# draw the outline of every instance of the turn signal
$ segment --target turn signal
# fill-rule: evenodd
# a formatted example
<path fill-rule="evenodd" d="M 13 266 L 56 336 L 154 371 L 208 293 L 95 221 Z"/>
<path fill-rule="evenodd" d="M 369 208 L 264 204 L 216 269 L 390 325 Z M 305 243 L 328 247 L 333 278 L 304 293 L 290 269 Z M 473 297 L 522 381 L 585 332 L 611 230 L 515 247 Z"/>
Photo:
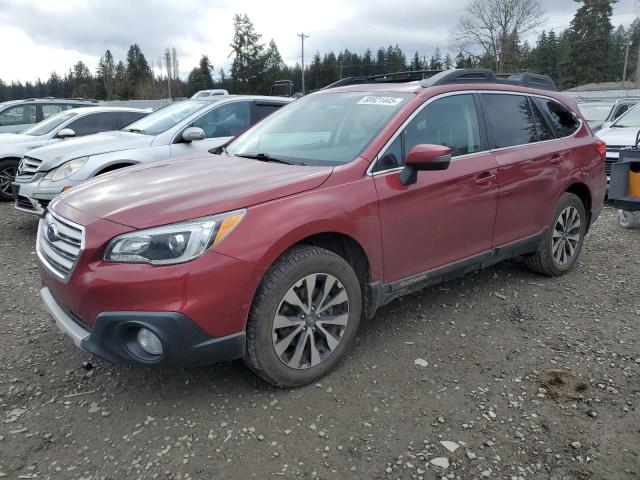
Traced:
<path fill-rule="evenodd" d="M 245 210 L 235 215 L 225 218 L 221 223 L 216 233 L 213 243 L 214 246 L 223 240 L 229 232 L 230 232 L 234 229 L 244 216 Z"/>
<path fill-rule="evenodd" d="M 594 141 L 594 146 L 599 154 L 602 161 L 604 162 L 606 158 L 606 145 L 604 141 L 599 140 L 595 142 Z"/>

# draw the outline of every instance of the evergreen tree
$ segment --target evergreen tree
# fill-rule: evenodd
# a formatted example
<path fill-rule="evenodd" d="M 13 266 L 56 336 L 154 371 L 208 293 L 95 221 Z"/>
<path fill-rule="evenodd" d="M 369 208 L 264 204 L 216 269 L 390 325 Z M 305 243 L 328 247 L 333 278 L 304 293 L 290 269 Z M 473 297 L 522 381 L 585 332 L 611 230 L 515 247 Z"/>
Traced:
<path fill-rule="evenodd" d="M 234 16 L 234 36 L 231 44 L 233 61 L 231 68 L 231 74 L 234 93 L 253 93 L 257 91 L 262 81 L 261 75 L 263 72 L 265 62 L 264 53 L 264 46 L 260 41 L 261 35 L 256 32 L 254 27 L 247 15 L 237 15 Z"/>
<path fill-rule="evenodd" d="M 444 66 L 439 48 L 436 48 L 430 60 L 429 64 L 429 68 L 432 70 L 442 70 Z"/>
<path fill-rule="evenodd" d="M 568 38 L 571 60 L 567 65 L 563 76 L 560 80 L 563 86 L 575 86 L 581 84 L 614 80 L 615 74 L 609 70 L 609 56 L 610 36 L 613 29 L 610 19 L 612 14 L 612 5 L 618 0 L 574 0 L 582 5 L 578 9 L 571 23 L 568 33 Z"/>

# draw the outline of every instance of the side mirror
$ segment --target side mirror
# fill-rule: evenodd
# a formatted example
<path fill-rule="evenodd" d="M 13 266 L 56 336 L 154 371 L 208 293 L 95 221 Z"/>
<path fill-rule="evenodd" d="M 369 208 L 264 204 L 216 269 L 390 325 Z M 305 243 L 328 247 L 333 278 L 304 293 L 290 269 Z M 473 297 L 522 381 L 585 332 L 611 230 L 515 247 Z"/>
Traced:
<path fill-rule="evenodd" d="M 189 127 L 183 131 L 182 135 L 182 139 L 186 142 L 198 141 L 205 139 L 205 134 L 204 130 L 198 127 Z"/>
<path fill-rule="evenodd" d="M 76 135 L 75 131 L 73 129 L 67 128 L 63 128 L 58 132 L 56 136 L 59 138 L 66 138 L 75 137 Z"/>
<path fill-rule="evenodd" d="M 418 144 L 411 149 L 405 161 L 405 165 L 403 169 L 400 173 L 400 182 L 404 185 L 409 185 L 417 182 L 417 171 L 421 170 L 426 171 L 446 170 L 449 166 L 451 159 L 452 149 L 446 146 L 429 144 Z"/>

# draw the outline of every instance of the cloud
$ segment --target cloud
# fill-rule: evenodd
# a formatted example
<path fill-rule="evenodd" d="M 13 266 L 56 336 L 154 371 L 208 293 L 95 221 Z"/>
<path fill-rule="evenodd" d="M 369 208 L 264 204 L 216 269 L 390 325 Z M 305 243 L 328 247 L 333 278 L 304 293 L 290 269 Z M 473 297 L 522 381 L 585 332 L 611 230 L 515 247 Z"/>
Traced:
<path fill-rule="evenodd" d="M 346 48 L 355 52 L 362 52 L 368 47 L 375 51 L 379 47 L 398 44 L 409 57 L 417 52 L 429 59 L 436 46 L 444 53 L 450 48 L 451 33 L 466 2 L 462 0 L 388 0 L 351 1 L 347 0 L 324 0 L 320 3 L 304 3 L 297 0 L 180 0 L 66 0 L 62 3 L 49 0 L 0 0 L 0 42 L 3 46 L 0 77 L 5 80 L 33 80 L 37 77 L 47 78 L 53 70 L 64 74 L 77 60 L 82 60 L 94 71 L 103 52 L 109 48 L 116 58 L 124 60 L 129 44 L 138 43 L 148 60 L 157 66 L 166 47 L 176 47 L 183 78 L 195 66 L 201 54 L 208 54 L 216 69 L 229 67 L 230 44 L 233 34 L 232 21 L 234 13 L 247 13 L 265 43 L 274 38 L 286 63 L 293 64 L 300 61 L 300 39 L 296 34 L 303 31 L 311 36 L 304 42 L 308 61 L 315 52 L 340 51 Z M 561 30 L 567 27 L 579 4 L 572 1 L 541 0 L 550 20 L 543 28 Z M 613 23 L 628 25 L 635 17 L 634 0 L 622 0 L 614 5 Z"/>

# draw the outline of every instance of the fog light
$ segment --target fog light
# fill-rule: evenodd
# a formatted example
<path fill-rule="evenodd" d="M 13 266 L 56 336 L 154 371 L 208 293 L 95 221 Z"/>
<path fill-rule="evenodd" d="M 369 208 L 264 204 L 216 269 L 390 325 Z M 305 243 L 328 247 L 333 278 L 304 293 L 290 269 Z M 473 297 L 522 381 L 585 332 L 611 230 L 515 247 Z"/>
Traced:
<path fill-rule="evenodd" d="M 143 350 L 147 353 L 153 355 L 161 355 L 163 352 L 163 346 L 161 340 L 151 331 L 145 328 L 141 328 L 137 334 L 137 339 L 138 343 Z"/>

